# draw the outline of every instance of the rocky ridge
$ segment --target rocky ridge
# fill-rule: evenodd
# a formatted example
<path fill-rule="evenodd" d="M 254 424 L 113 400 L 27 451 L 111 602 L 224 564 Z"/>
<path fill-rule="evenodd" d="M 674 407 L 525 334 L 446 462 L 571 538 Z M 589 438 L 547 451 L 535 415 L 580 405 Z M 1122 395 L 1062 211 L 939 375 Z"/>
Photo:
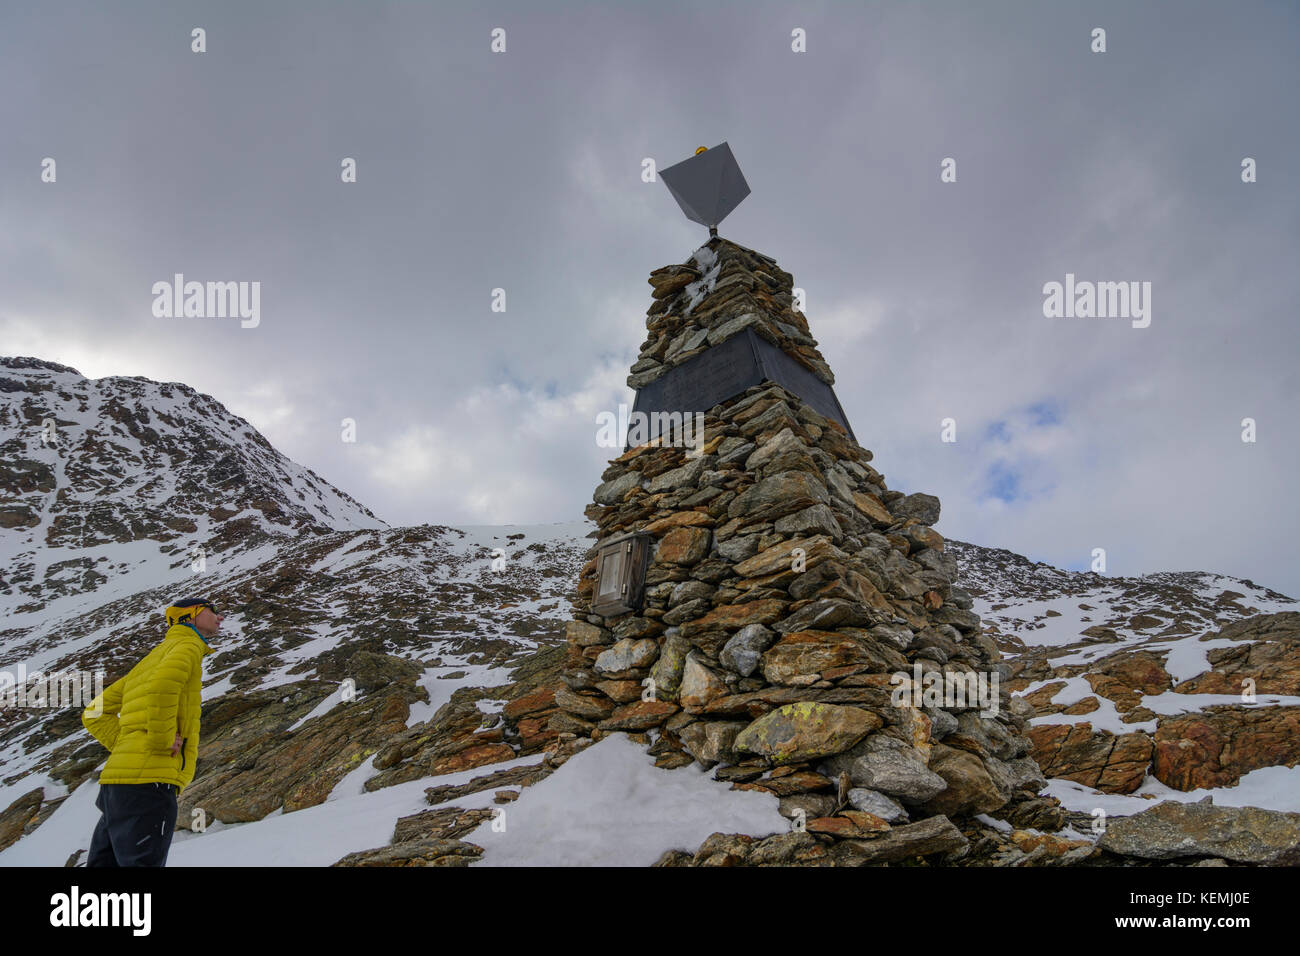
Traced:
<path fill-rule="evenodd" d="M 269 542 L 337 530 L 384 527 L 383 523 L 358 502 L 275 450 L 256 430 L 212 398 L 180 383 L 158 383 L 137 377 L 86 378 L 67 366 L 26 357 L 1 357 L 0 376 L 0 554 L 2 607 L 16 614 L 40 613 L 53 601 L 117 584 L 128 592 L 156 578 L 159 568 L 174 568 L 248 550 Z"/>

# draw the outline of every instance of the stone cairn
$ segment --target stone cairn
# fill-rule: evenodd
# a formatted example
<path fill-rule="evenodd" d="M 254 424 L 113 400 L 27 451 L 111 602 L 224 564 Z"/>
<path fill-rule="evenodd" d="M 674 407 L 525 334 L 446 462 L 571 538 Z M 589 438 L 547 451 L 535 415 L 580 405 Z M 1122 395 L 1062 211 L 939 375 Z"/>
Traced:
<path fill-rule="evenodd" d="M 950 819 L 1025 806 L 1017 825 L 1029 825 L 1047 802 L 1032 798 L 1046 784 L 1029 753 L 1023 714 L 1002 687 L 1010 672 L 956 579 L 956 563 L 933 526 L 941 510 L 937 497 L 889 490 L 869 451 L 791 392 L 769 381 L 708 410 L 698 453 L 656 438 L 611 461 L 585 514 L 597 523 L 599 540 L 634 530 L 653 534 L 642 609 L 607 619 L 591 612 L 596 546 L 581 573 L 567 637 L 567 656 L 550 728 L 573 747 L 621 731 L 646 744 L 661 768 L 698 763 L 736 788 L 770 790 L 795 828 L 870 859 L 872 846 L 894 845 L 893 857 L 959 849 L 966 841 Z M 834 379 L 792 298 L 792 277 L 767 257 L 715 236 L 685 264 L 654 270 L 646 340 L 627 382 L 639 389 L 682 362 L 749 327 L 831 385 Z M 913 704 L 893 700 L 899 679 L 914 685 L 918 673 L 981 674 L 998 692 L 992 717 L 973 699 L 964 707 L 927 706 L 917 685 Z"/>

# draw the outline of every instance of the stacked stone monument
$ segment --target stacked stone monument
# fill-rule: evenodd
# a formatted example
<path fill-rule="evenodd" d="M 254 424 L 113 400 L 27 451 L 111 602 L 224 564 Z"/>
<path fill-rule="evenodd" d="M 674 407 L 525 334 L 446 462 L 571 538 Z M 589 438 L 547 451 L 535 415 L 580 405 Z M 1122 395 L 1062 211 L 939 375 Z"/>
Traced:
<path fill-rule="evenodd" d="M 623 731 L 644 742 L 664 769 L 696 762 L 738 787 L 769 790 L 781 798 L 782 811 L 810 832 L 861 844 L 916 821 L 1000 811 L 1027 801 L 1044 786 L 1019 714 L 1000 685 L 1009 673 L 956 578 L 957 566 L 934 527 L 941 510 L 937 497 L 893 491 L 848 430 L 784 386 L 768 380 L 705 410 L 703 437 L 670 430 L 611 461 L 586 513 L 598 525 L 598 542 L 580 576 L 552 731 L 595 739 Z M 835 380 L 793 299 L 792 277 L 766 256 L 714 236 L 684 264 L 654 270 L 646 339 L 627 383 L 641 390 L 672 370 L 750 328 L 829 386 Z M 611 617 L 592 614 L 597 548 L 612 536 L 639 531 L 652 535 L 641 608 Z M 935 697 L 944 688 L 972 688 L 966 700 Z M 973 699 L 976 685 L 986 688 L 985 700 Z"/>

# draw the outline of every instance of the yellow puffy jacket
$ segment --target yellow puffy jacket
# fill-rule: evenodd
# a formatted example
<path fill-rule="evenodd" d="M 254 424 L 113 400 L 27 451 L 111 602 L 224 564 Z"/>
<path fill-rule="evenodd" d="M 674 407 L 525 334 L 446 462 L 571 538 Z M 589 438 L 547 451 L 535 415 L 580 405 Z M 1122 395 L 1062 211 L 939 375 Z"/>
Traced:
<path fill-rule="evenodd" d="M 82 714 L 82 723 L 111 753 L 100 775 L 99 784 L 132 784 L 158 782 L 176 784 L 182 792 L 193 779 L 199 738 L 202 658 L 213 650 L 191 624 L 175 623 L 168 629 L 163 641 L 131 669 L 129 673 L 106 688 Z M 183 738 L 183 745 L 174 756 L 171 752 L 177 733 Z"/>

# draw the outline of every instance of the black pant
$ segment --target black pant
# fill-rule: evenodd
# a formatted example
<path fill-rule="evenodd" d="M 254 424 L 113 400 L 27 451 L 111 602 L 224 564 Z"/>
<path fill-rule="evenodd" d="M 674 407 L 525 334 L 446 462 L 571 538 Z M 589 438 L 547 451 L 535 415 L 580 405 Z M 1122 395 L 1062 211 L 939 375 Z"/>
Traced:
<path fill-rule="evenodd" d="M 87 867 L 165 866 L 177 819 L 177 790 L 174 785 L 162 783 L 102 784 L 95 804 L 103 813 L 94 831 L 86 863 Z"/>

